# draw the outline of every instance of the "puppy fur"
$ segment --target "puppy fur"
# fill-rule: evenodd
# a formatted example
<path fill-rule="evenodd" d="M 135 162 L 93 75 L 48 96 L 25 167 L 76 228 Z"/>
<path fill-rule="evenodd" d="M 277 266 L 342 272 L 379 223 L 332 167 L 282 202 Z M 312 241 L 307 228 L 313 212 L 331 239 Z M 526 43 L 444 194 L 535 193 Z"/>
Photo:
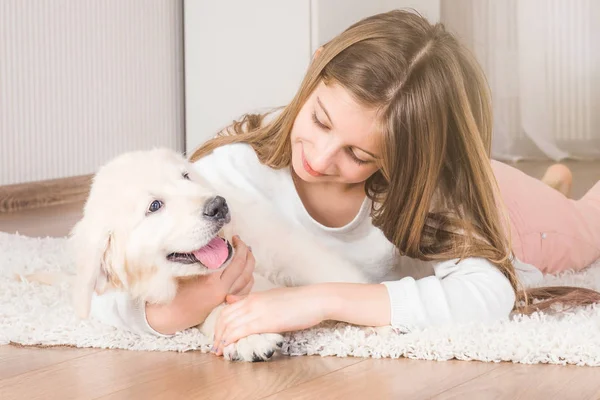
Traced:
<path fill-rule="evenodd" d="M 232 233 L 251 243 L 256 260 L 254 292 L 274 287 L 304 285 L 325 282 L 345 282 L 366 283 L 367 278 L 359 269 L 302 233 L 290 231 L 266 204 L 248 201 L 243 192 L 224 183 L 215 188 L 202 178 L 202 171 L 197 171 L 182 155 L 167 149 L 153 149 L 122 154 L 101 167 L 94 177 L 90 193 L 85 205 L 83 217 L 72 230 L 69 241 L 76 263 L 77 271 L 73 286 L 73 304 L 78 316 L 85 319 L 89 316 L 92 294 L 115 290 L 126 291 L 133 299 L 159 304 L 169 303 L 176 295 L 178 278 L 213 273 L 227 267 L 228 261 L 217 269 L 209 269 L 200 263 L 180 263 L 169 260 L 168 255 L 174 253 L 190 253 L 206 245 L 217 235 L 230 242 Z M 233 360 L 258 361 L 269 359 L 283 340 L 279 334 L 260 334 L 247 337 L 225 348 L 225 358 Z M 206 217 L 204 212 L 207 204 L 218 195 L 225 198 L 229 209 L 228 216 L 218 221 Z M 223 305 L 214 310 L 199 328 L 207 337 L 213 337 L 215 322 Z M 150 211 L 155 200 L 162 205 L 155 211 Z"/>

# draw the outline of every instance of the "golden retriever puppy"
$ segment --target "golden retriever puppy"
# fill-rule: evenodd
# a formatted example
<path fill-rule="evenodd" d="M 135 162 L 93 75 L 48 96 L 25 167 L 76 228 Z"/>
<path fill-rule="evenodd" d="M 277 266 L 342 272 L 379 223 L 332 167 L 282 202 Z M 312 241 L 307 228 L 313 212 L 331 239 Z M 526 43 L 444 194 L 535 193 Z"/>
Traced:
<path fill-rule="evenodd" d="M 126 291 L 132 298 L 152 303 L 164 304 L 170 302 L 177 293 L 177 278 L 214 273 L 227 267 L 234 250 L 229 241 L 233 233 L 252 242 L 256 262 L 254 291 L 264 290 L 281 285 L 300 285 L 323 282 L 367 282 L 366 278 L 357 268 L 313 241 L 308 235 L 290 231 L 266 205 L 248 201 L 238 189 L 222 185 L 218 188 L 210 185 L 182 155 L 168 149 L 155 149 L 122 154 L 101 167 L 94 178 L 82 219 L 73 228 L 70 238 L 77 268 L 73 289 L 74 307 L 79 317 L 88 318 L 93 291 L 100 294 L 110 290 Z M 224 352 L 225 359 L 249 361 L 267 360 L 281 344 L 283 338 L 277 334 L 260 334 L 247 337 L 227 347 Z M 199 328 L 212 339 L 217 318 L 222 306 L 218 306 Z"/>

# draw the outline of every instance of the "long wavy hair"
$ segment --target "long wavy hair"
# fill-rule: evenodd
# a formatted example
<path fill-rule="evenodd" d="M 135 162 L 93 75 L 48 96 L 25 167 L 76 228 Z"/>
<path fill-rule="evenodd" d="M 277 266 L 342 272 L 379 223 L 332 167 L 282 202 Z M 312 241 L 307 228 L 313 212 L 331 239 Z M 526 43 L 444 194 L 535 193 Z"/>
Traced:
<path fill-rule="evenodd" d="M 519 285 L 512 262 L 507 214 L 503 213 L 497 186 L 490 162 L 492 134 L 492 114 L 490 93 L 485 77 L 478 63 L 466 48 L 440 24 L 431 24 L 415 12 L 396 10 L 366 18 L 356 23 L 323 46 L 321 53 L 313 60 L 294 98 L 269 123 L 262 123 L 266 114 L 246 114 L 229 128 L 197 149 L 189 158 L 194 161 L 220 146 L 243 141 L 251 145 L 262 163 L 276 169 L 288 167 L 291 163 L 290 134 L 298 112 L 319 83 L 342 85 L 364 107 L 378 109 L 381 158 L 378 171 L 365 181 L 365 193 L 373 200 L 372 221 L 397 248 L 402 255 L 427 261 L 436 261 L 477 257 L 488 259 L 508 278 L 517 295 L 517 307 L 522 313 L 545 308 L 558 301 L 574 304 L 588 304 L 600 300 L 600 293 L 578 288 L 543 288 L 525 291 Z M 532 297 L 541 301 L 532 309 Z"/>

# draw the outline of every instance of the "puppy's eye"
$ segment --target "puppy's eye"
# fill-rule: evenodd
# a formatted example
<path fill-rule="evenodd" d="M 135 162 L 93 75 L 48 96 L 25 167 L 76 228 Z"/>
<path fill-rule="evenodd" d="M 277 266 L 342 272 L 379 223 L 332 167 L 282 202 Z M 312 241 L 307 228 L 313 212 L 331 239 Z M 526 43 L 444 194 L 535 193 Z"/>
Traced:
<path fill-rule="evenodd" d="M 147 212 L 152 213 L 157 211 L 163 206 L 163 202 L 159 200 L 154 200 L 150 205 Z"/>
<path fill-rule="evenodd" d="M 183 172 L 182 175 L 183 178 L 187 180 L 190 180 L 189 175 L 189 173 L 187 172 Z"/>

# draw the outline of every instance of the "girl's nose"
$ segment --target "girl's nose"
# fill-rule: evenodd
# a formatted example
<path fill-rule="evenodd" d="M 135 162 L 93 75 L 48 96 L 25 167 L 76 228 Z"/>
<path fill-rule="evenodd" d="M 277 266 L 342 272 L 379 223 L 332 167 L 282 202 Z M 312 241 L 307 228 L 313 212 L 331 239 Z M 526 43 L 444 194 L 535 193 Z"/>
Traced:
<path fill-rule="evenodd" d="M 311 165 L 312 169 L 318 172 L 323 174 L 327 174 L 331 172 L 332 166 L 335 162 L 335 158 L 338 152 L 334 143 L 330 140 L 324 140 L 317 145 L 311 161 Z"/>

